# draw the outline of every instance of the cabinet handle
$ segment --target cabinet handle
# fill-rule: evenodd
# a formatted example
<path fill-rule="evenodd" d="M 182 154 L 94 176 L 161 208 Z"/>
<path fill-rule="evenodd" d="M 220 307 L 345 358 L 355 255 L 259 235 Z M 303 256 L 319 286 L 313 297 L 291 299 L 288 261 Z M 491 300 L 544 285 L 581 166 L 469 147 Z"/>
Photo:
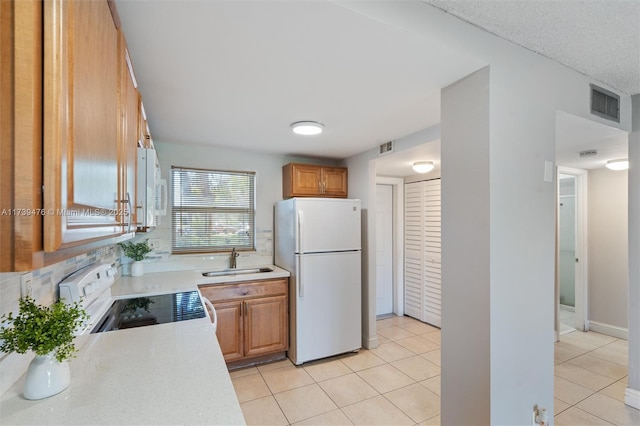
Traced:
<path fill-rule="evenodd" d="M 239 314 L 240 318 L 244 315 L 243 312 L 244 302 L 242 302 L 240 306 Z"/>
<path fill-rule="evenodd" d="M 127 192 L 127 201 L 126 199 L 129 208 L 128 211 L 129 212 L 128 216 L 127 233 L 131 233 L 132 219 L 133 213 L 132 206 L 131 197 L 129 192 Z"/>
<path fill-rule="evenodd" d="M 246 306 L 246 301 L 243 301 L 243 305 L 244 307 L 243 312 L 244 310 L 244 316 L 246 317 L 248 315 L 247 312 L 248 310 Z"/>

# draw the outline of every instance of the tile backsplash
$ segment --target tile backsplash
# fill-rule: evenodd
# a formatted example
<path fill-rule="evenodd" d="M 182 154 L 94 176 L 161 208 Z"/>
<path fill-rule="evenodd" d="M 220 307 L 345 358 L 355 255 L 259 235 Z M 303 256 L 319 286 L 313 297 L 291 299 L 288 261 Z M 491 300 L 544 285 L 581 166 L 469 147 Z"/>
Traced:
<path fill-rule="evenodd" d="M 119 251 L 116 245 L 109 245 L 75 257 L 29 272 L 31 279 L 32 296 L 38 304 L 49 306 L 57 299 L 57 287 L 61 281 L 74 272 L 93 263 L 102 262 L 114 264 L 118 267 L 120 266 Z M 24 372 L 33 357 L 33 353 L 29 352 L 23 355 L 14 353 L 8 354 L 0 353 L 0 395 L 4 393 Z M 27 273 L 0 273 L 0 316 L 12 312 L 18 313 L 19 308 L 19 300 L 21 296 L 21 277 Z"/>
<path fill-rule="evenodd" d="M 205 254 L 171 255 L 171 230 L 166 228 L 158 228 L 149 232 L 137 235 L 131 242 L 142 241 L 146 239 L 155 240 L 159 243 L 159 248 L 149 253 L 143 262 L 145 273 L 195 269 L 219 270 L 229 267 L 229 252 Z M 273 264 L 273 231 L 269 228 L 256 229 L 256 251 L 241 252 L 237 260 L 237 268 L 261 266 Z M 122 257 L 122 272 L 125 276 L 129 274 L 131 259 Z"/>
<path fill-rule="evenodd" d="M 57 287 L 60 282 L 75 271 L 96 262 L 104 262 L 113 264 L 118 267 L 118 275 L 128 275 L 132 260 L 123 256 L 120 248 L 116 245 L 109 245 L 64 261 L 30 272 L 32 294 L 37 303 L 48 306 L 57 299 Z M 143 262 L 145 273 L 195 269 L 214 270 L 228 268 L 230 257 L 228 252 L 222 253 L 183 255 L 171 255 L 171 237 L 170 230 L 166 228 L 159 228 L 150 232 L 137 235 L 132 241 L 141 241 L 145 239 L 154 239 L 159 248 L 151 252 Z M 256 229 L 256 251 L 241 252 L 237 260 L 237 268 L 263 266 L 273 264 L 273 229 Z M 0 352 L 0 395 L 10 388 L 24 373 L 34 355 L 30 352 L 23 354 L 5 354 Z M 12 312 L 18 312 L 21 295 L 21 277 L 26 273 L 0 273 L 0 315 Z"/>

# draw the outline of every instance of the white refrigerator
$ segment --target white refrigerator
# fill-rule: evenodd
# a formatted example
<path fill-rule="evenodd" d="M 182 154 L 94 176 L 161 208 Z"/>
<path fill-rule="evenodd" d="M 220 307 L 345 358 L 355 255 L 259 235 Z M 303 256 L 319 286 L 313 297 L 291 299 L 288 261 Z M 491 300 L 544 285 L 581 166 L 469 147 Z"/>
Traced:
<path fill-rule="evenodd" d="M 290 271 L 290 345 L 288 356 L 294 364 L 299 365 L 305 362 L 361 349 L 361 204 L 359 199 L 293 198 L 277 202 L 275 206 L 275 265 Z"/>

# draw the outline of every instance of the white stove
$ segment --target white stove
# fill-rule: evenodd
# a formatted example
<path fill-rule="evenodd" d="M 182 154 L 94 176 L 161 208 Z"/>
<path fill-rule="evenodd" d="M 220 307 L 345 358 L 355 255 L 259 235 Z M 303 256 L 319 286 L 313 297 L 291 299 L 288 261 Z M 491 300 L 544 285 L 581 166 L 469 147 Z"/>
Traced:
<path fill-rule="evenodd" d="M 77 334 L 97 333 L 202 318 L 208 317 L 213 318 L 212 323 L 215 333 L 217 320 L 215 309 L 211 303 L 200 295 L 199 291 L 195 290 L 161 294 L 140 295 L 128 297 L 112 297 L 111 287 L 115 282 L 117 269 L 106 263 L 101 263 L 86 267 L 72 274 L 59 284 L 60 299 L 69 304 L 79 302 L 88 314 L 89 318 L 84 328 Z M 211 317 L 205 308 L 205 304 L 210 309 Z"/>
<path fill-rule="evenodd" d="M 85 327 L 79 334 L 83 334 L 93 329 L 96 322 L 100 320 L 111 304 L 113 300 L 111 291 L 111 287 L 115 282 L 115 277 L 118 269 L 107 263 L 101 263 L 88 266 L 77 271 L 69 276 L 59 284 L 60 299 L 69 304 L 79 302 L 88 314 L 90 318 Z"/>

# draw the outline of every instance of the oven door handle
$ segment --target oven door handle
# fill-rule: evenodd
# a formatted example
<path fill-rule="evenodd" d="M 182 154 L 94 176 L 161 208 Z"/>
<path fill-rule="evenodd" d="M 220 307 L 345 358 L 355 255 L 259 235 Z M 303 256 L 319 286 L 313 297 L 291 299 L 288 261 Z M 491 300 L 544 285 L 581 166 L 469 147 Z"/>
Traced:
<path fill-rule="evenodd" d="M 213 319 L 212 323 L 214 330 L 214 334 L 217 330 L 217 313 L 214 306 L 213 305 L 206 297 L 201 297 L 201 298 L 211 311 L 213 315 Z"/>

